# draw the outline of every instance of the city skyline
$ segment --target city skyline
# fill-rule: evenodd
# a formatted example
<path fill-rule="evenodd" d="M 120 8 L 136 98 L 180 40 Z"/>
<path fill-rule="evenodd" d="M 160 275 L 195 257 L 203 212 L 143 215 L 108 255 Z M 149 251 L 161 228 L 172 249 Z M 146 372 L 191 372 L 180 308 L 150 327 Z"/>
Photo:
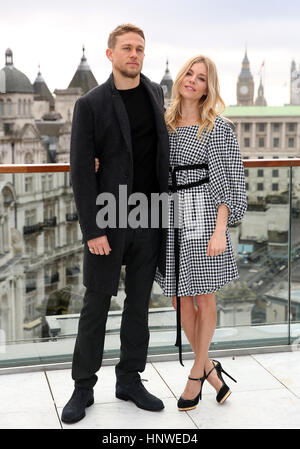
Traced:
<path fill-rule="evenodd" d="M 67 88 L 81 59 L 83 44 L 88 62 L 99 84 L 105 81 L 110 74 L 111 66 L 105 55 L 108 34 L 117 25 L 121 23 L 132 22 L 144 29 L 146 37 L 146 55 L 142 72 L 154 81 L 160 82 L 163 76 L 168 58 L 171 75 L 174 80 L 180 67 L 189 57 L 200 53 L 205 54 L 213 59 L 217 66 L 219 76 L 221 95 L 227 106 L 236 104 L 236 85 L 246 47 L 255 84 L 255 99 L 257 95 L 260 68 L 264 60 L 263 78 L 265 94 L 268 105 L 281 105 L 289 103 L 290 75 L 290 66 L 293 58 L 298 68 L 300 61 L 300 53 L 297 41 L 297 30 L 300 24 L 300 7 L 296 1 L 289 1 L 289 7 L 276 0 L 261 2 L 254 0 L 250 5 L 231 0 L 225 4 L 217 0 L 213 6 L 191 0 L 187 8 L 183 3 L 166 1 L 149 5 L 142 5 L 135 0 L 125 4 L 119 0 L 115 0 L 113 11 L 104 1 L 87 0 L 84 5 L 78 2 L 66 0 L 59 4 L 56 0 L 47 5 L 31 0 L 25 3 L 17 0 L 13 6 L 6 4 L 1 7 L 2 11 L 0 22 L 0 68 L 5 67 L 5 49 L 12 48 L 15 67 L 24 72 L 33 84 L 39 68 L 50 90 Z"/>

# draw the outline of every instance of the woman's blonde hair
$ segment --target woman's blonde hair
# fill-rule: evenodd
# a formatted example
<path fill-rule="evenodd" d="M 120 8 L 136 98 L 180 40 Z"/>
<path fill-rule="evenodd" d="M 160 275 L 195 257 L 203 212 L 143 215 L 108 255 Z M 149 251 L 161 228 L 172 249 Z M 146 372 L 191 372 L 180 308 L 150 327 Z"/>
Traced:
<path fill-rule="evenodd" d="M 176 126 L 181 116 L 181 96 L 179 92 L 179 87 L 184 77 L 194 64 L 202 62 L 206 65 L 207 73 L 207 95 L 203 95 L 199 102 L 199 113 L 200 117 L 199 122 L 198 138 L 200 139 L 203 135 L 202 133 L 207 127 L 207 131 L 211 131 L 214 127 L 214 121 L 215 117 L 222 114 L 225 109 L 225 104 L 220 95 L 219 88 L 219 84 L 216 66 L 214 62 L 209 57 L 202 55 L 197 55 L 188 60 L 179 71 L 173 85 L 170 105 L 165 114 L 165 119 L 167 127 L 170 131 L 176 131 Z M 232 122 L 224 116 L 223 118 L 229 122 Z"/>

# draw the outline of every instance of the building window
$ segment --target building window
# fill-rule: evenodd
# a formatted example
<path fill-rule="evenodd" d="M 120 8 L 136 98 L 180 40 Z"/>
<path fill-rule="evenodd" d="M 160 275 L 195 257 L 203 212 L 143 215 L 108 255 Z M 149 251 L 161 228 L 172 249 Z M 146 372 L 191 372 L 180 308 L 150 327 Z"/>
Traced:
<path fill-rule="evenodd" d="M 42 191 L 45 191 L 46 189 L 46 175 L 42 175 L 41 180 L 41 185 Z"/>
<path fill-rule="evenodd" d="M 250 130 L 251 124 L 249 123 L 244 123 L 244 130 L 245 132 L 249 132 Z"/>
<path fill-rule="evenodd" d="M 73 240 L 73 242 L 77 242 L 78 238 L 77 229 L 77 227 L 74 227 L 72 234 Z"/>
<path fill-rule="evenodd" d="M 288 147 L 290 148 L 294 148 L 294 137 L 289 137 L 288 140 Z"/>
<path fill-rule="evenodd" d="M 249 190 L 249 184 L 247 183 L 245 183 L 246 187 L 246 190 Z"/>
<path fill-rule="evenodd" d="M 5 109 L 4 106 L 4 102 L 1 98 L 0 101 L 0 116 L 4 116 Z"/>
<path fill-rule="evenodd" d="M 264 143 L 264 137 L 259 137 L 259 146 L 260 148 L 265 146 Z"/>
<path fill-rule="evenodd" d="M 295 132 L 295 123 L 289 123 L 287 124 L 288 126 L 288 132 Z"/>
<path fill-rule="evenodd" d="M 249 175 L 249 169 L 244 169 L 245 177 L 248 177 Z"/>
<path fill-rule="evenodd" d="M 25 239 L 25 252 L 27 256 L 35 256 L 37 253 L 37 245 L 36 238 L 31 238 L 29 239 Z"/>
<path fill-rule="evenodd" d="M 25 192 L 32 192 L 33 184 L 33 180 L 32 176 L 26 176 L 25 179 Z"/>
<path fill-rule="evenodd" d="M 272 176 L 274 177 L 278 177 L 279 175 L 279 170 L 277 169 L 273 169 L 272 172 Z"/>
<path fill-rule="evenodd" d="M 28 111 L 27 100 L 23 100 L 23 115 L 26 116 L 28 115 Z"/>
<path fill-rule="evenodd" d="M 279 132 L 279 123 L 274 123 L 273 126 L 273 131 L 275 132 Z"/>
<path fill-rule="evenodd" d="M 25 226 L 30 226 L 34 224 L 36 224 L 36 210 L 34 209 L 30 210 L 26 210 L 25 213 Z"/>
<path fill-rule="evenodd" d="M 44 247 L 46 251 L 50 251 L 54 249 L 55 247 L 55 233 L 52 231 L 48 231 L 44 233 Z M 51 274 L 49 277 L 51 278 Z"/>
<path fill-rule="evenodd" d="M 55 204 L 47 204 L 49 205 L 45 206 L 44 215 L 44 219 L 50 219 L 54 217 L 55 215 Z"/>
<path fill-rule="evenodd" d="M 52 190 L 53 188 L 53 175 L 48 175 L 48 190 Z"/>
<path fill-rule="evenodd" d="M 279 159 L 279 156 L 273 156 L 273 159 Z"/>
<path fill-rule="evenodd" d="M 12 115 L 12 102 L 9 98 L 7 101 L 7 115 L 10 116 Z"/>
<path fill-rule="evenodd" d="M 272 186 L 272 191 L 278 191 L 279 190 L 278 185 L 278 183 L 273 183 Z"/>
<path fill-rule="evenodd" d="M 260 132 L 264 132 L 265 130 L 265 124 L 263 123 L 259 123 L 258 126 L 258 131 Z"/>
<path fill-rule="evenodd" d="M 244 138 L 244 147 L 250 147 L 250 138 L 246 137 L 248 138 Z"/>
<path fill-rule="evenodd" d="M 264 170 L 262 169 L 258 169 L 257 172 L 257 176 L 259 177 L 263 177 L 264 175 Z"/>
<path fill-rule="evenodd" d="M 25 164 L 33 164 L 33 158 L 32 154 L 28 152 L 27 154 L 26 152 L 25 159 Z"/>
<path fill-rule="evenodd" d="M 264 190 L 264 184 L 262 183 L 257 183 L 257 190 L 260 191 Z"/>
<path fill-rule="evenodd" d="M 277 138 L 273 138 L 273 146 L 274 148 L 278 148 L 279 146 L 279 138 L 275 137 Z"/>

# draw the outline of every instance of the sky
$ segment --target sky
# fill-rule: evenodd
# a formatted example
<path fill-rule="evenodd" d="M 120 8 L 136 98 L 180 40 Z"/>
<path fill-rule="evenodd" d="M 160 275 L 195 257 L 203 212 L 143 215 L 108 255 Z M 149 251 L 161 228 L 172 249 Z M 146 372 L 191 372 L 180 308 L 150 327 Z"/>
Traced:
<path fill-rule="evenodd" d="M 146 38 L 146 46 L 143 73 L 156 82 L 160 82 L 164 74 L 167 58 L 173 81 L 184 62 L 191 57 L 200 54 L 209 56 L 216 63 L 219 79 L 221 96 L 227 106 L 236 104 L 236 85 L 246 48 L 255 85 L 255 99 L 259 83 L 259 74 L 263 61 L 262 77 L 268 105 L 281 105 L 289 103 L 290 75 L 291 60 L 295 60 L 298 68 L 300 64 L 300 0 L 250 0 L 216 0 L 212 1 L 192 0 L 187 1 L 153 0 L 146 2 L 142 0 L 53 0 L 45 2 L 33 0 L 15 0 L 11 2 L 1 0 L 0 13 L 0 68 L 5 66 L 5 52 L 7 48 L 12 48 L 15 67 L 25 73 L 33 84 L 38 72 L 38 65 L 50 91 L 67 88 L 80 62 L 83 44 L 88 62 L 99 84 L 107 79 L 111 71 L 111 64 L 105 55 L 108 35 L 118 24 L 130 22 L 143 28 Z"/>

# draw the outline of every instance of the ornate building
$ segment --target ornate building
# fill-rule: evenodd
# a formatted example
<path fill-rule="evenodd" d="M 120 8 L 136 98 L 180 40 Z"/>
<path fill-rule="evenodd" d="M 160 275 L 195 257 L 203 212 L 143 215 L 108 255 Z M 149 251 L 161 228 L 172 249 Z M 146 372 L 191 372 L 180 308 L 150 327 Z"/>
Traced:
<path fill-rule="evenodd" d="M 82 47 L 83 52 L 81 60 L 75 73 L 68 87 L 69 88 L 82 88 L 82 93 L 86 93 L 98 85 L 97 81 L 93 74 L 87 61 L 85 54 L 85 46 Z"/>
<path fill-rule="evenodd" d="M 34 94 L 33 113 L 34 117 L 39 118 L 46 114 L 51 110 L 53 110 L 55 105 L 55 101 L 53 96 L 50 91 L 40 71 L 40 67 L 36 78 L 33 84 Z"/>
<path fill-rule="evenodd" d="M 290 104 L 295 105 L 300 105 L 300 69 L 297 70 L 295 61 L 293 60 L 291 64 L 290 77 Z"/>
<path fill-rule="evenodd" d="M 67 89 L 54 89 L 56 109 L 60 112 L 62 116 L 64 121 L 68 121 L 72 116 L 74 105 L 77 99 L 82 95 L 98 85 L 98 84 L 91 70 L 86 58 L 85 53 L 85 49 L 83 46 L 83 54 L 81 60 L 73 77 Z"/>
<path fill-rule="evenodd" d="M 162 87 L 164 94 L 165 103 L 165 107 L 167 107 L 169 106 L 171 97 L 173 82 L 169 69 L 168 64 L 169 66 L 168 59 L 166 62 L 166 69 L 163 77 L 160 83 L 160 84 Z"/>
<path fill-rule="evenodd" d="M 260 75 L 260 84 L 258 88 L 258 93 L 257 97 L 255 101 L 255 105 L 258 106 L 267 106 L 267 102 L 264 96 L 264 88 L 262 82 L 262 78 Z"/>
<path fill-rule="evenodd" d="M 242 67 L 237 83 L 237 106 L 246 106 L 253 105 L 254 101 L 254 83 L 252 75 L 250 71 L 250 65 L 246 49 L 244 58 L 242 62 Z"/>
<path fill-rule="evenodd" d="M 47 336 L 45 316 L 57 313 L 77 312 L 81 305 L 82 274 L 80 267 L 82 247 L 78 220 L 68 173 L 28 173 L 0 174 L 0 327 L 5 333 L 7 342 L 35 337 Z M 26 75 L 14 66 L 12 50 L 7 49 L 5 56 L 5 66 L 0 72 L 0 164 L 15 164 L 68 163 L 70 151 L 71 115 L 76 99 L 87 90 L 86 78 L 92 79 L 91 72 L 86 77 L 74 77 L 77 81 L 77 86 L 66 89 L 61 97 L 54 99 L 40 71 L 32 85 Z M 83 55 L 81 66 L 87 69 L 86 59 Z M 69 102 L 59 101 L 62 97 L 67 97 Z M 57 106 L 63 105 L 61 113 Z"/>

